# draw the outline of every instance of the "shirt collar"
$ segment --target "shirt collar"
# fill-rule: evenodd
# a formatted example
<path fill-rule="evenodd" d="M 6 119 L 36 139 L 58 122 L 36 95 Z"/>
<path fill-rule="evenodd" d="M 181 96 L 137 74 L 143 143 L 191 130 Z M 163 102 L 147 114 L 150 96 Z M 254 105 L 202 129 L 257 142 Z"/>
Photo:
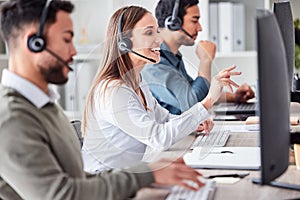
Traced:
<path fill-rule="evenodd" d="M 61 97 L 59 95 L 52 87 L 48 86 L 49 95 L 48 93 L 48 95 L 35 85 L 29 81 L 6 69 L 4 69 L 2 73 L 2 80 L 1 82 L 4 86 L 9 87 L 14 89 L 22 95 L 27 99 L 34 105 L 39 109 L 46 105 L 48 103 L 53 103 Z"/>
<path fill-rule="evenodd" d="M 161 56 L 165 58 L 167 60 L 173 65 L 171 66 L 178 66 L 178 63 L 182 61 L 182 54 L 178 51 L 179 52 L 175 55 L 171 52 L 170 48 L 167 46 L 165 42 L 162 42 L 161 47 L 160 46 L 162 53 L 162 55 Z"/>

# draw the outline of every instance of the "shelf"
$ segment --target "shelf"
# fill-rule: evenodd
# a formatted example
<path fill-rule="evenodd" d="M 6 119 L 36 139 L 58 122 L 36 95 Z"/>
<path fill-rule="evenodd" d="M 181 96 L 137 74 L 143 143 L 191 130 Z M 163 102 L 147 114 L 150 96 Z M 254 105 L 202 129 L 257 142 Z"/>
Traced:
<path fill-rule="evenodd" d="M 78 54 L 75 57 L 74 55 L 74 60 L 78 60 L 82 61 L 89 60 L 100 60 L 101 55 L 93 54 L 80 54 L 82 53 Z M 8 60 L 9 57 L 8 54 L 0 54 L 0 60 Z"/>
<path fill-rule="evenodd" d="M 85 53 L 81 54 L 82 53 L 78 54 L 75 56 L 74 55 L 74 60 L 78 60 L 82 61 L 89 60 L 100 60 L 101 55 L 93 54 L 91 54 Z"/>
<path fill-rule="evenodd" d="M 216 58 L 241 58 L 245 57 L 247 58 L 251 57 L 255 57 L 257 56 L 257 52 L 255 51 L 244 51 L 240 52 L 217 52 L 216 54 Z"/>

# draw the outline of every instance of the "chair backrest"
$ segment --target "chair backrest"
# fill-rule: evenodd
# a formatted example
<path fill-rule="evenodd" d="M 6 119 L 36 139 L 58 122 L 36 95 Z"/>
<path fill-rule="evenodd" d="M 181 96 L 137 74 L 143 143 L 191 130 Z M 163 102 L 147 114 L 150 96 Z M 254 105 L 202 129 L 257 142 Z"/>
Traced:
<path fill-rule="evenodd" d="M 72 121 L 71 122 L 71 123 L 75 130 L 78 138 L 80 142 L 82 148 L 83 143 L 83 139 L 81 131 L 81 121 L 79 120 L 74 120 Z"/>

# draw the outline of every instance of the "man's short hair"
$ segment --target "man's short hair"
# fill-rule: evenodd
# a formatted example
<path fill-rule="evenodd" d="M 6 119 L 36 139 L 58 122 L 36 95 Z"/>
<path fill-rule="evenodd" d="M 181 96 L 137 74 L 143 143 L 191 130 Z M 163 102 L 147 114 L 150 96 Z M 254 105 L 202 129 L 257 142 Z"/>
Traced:
<path fill-rule="evenodd" d="M 156 6 L 155 15 L 158 22 L 158 26 L 162 28 L 163 27 L 165 27 L 165 20 L 167 17 L 172 15 L 173 10 L 175 2 L 175 0 L 160 0 Z M 180 0 L 178 11 L 178 16 L 182 21 L 183 23 L 183 18 L 186 13 L 186 9 L 199 3 L 199 0 Z"/>
<path fill-rule="evenodd" d="M 9 43 L 11 39 L 16 38 L 21 31 L 26 25 L 35 24 L 39 24 L 43 9 L 46 3 L 46 0 L 11 0 L 1 4 L 1 17 L 0 15 L 1 23 L 1 32 L 3 39 Z M 56 22 L 56 13 L 61 10 L 70 13 L 74 10 L 74 6 L 70 1 L 53 0 L 50 4 L 45 23 L 45 27 Z"/>

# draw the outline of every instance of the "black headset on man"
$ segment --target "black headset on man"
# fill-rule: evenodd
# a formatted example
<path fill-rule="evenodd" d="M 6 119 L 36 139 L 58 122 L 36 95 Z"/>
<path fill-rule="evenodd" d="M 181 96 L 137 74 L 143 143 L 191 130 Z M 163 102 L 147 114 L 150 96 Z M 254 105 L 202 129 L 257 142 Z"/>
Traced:
<path fill-rule="evenodd" d="M 32 35 L 28 38 L 27 45 L 29 50 L 35 53 L 42 52 L 44 49 L 59 61 L 69 68 L 70 71 L 74 71 L 73 70 L 66 61 L 55 53 L 46 47 L 46 41 L 44 37 L 43 36 L 43 30 L 47 16 L 51 2 L 53 1 L 51 0 L 46 0 L 46 2 L 41 15 L 39 28 L 37 33 L 33 35 Z"/>
<path fill-rule="evenodd" d="M 176 0 L 174 4 L 173 11 L 172 10 L 172 15 L 167 17 L 165 20 L 165 27 L 172 31 L 176 31 L 180 30 L 182 31 L 188 36 L 193 39 L 193 36 L 186 31 L 186 30 L 182 28 L 182 21 L 178 16 L 178 12 L 179 8 L 180 0 Z"/>

